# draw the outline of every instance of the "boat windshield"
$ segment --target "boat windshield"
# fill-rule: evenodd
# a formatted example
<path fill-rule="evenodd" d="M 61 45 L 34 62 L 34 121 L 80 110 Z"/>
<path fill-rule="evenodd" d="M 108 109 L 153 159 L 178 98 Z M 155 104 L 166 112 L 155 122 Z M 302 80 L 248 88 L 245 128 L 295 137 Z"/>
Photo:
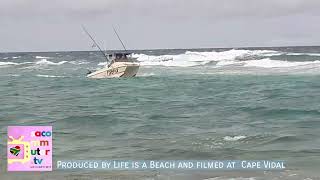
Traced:
<path fill-rule="evenodd" d="M 116 62 L 130 62 L 134 61 L 134 57 L 133 59 L 130 55 L 130 53 L 116 53 L 114 54 L 109 54 L 108 58 L 113 61 Z"/>
<path fill-rule="evenodd" d="M 117 53 L 116 55 L 115 53 L 115 58 L 118 59 L 127 59 L 129 54 L 127 54 Z"/>

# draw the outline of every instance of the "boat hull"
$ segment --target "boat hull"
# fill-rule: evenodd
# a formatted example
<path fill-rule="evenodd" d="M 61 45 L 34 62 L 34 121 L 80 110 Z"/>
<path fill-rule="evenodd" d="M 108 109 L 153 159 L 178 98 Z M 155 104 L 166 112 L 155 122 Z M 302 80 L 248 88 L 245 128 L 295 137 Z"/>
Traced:
<path fill-rule="evenodd" d="M 110 78 L 129 77 L 135 77 L 138 72 L 140 66 L 138 65 L 140 64 L 132 63 L 121 63 L 119 64 L 115 64 L 109 67 L 106 67 L 97 71 L 94 72 L 87 75 L 88 78 L 100 79 L 105 78 Z"/>

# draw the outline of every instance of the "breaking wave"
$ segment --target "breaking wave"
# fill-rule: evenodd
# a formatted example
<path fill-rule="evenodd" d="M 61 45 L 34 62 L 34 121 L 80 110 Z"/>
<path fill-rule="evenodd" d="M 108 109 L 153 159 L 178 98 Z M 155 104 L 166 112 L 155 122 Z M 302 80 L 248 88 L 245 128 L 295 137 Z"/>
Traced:
<path fill-rule="evenodd" d="M 77 65 L 89 64 L 91 62 L 83 61 L 71 61 L 68 63 L 72 64 Z"/>
<path fill-rule="evenodd" d="M 250 67 L 254 67 L 271 68 L 278 68 L 293 67 L 298 66 L 313 65 L 315 64 L 319 66 L 320 68 L 320 61 L 310 61 L 298 62 L 294 62 L 278 60 L 272 60 L 268 58 L 266 59 L 257 60 L 253 60 L 245 61 L 244 67 L 245 66 Z"/>
<path fill-rule="evenodd" d="M 151 65 L 173 66 L 177 66 L 186 67 L 191 66 L 204 65 L 213 61 L 219 62 L 222 61 L 230 61 L 247 57 L 258 56 L 269 56 L 273 55 L 278 52 L 277 51 L 265 50 L 237 50 L 233 49 L 228 51 L 218 52 L 212 51 L 214 52 L 197 52 L 187 51 L 186 53 L 177 55 L 169 55 L 155 56 L 151 56 L 143 54 L 133 54 L 133 57 L 137 58 L 137 60 L 141 62 L 142 65 L 153 66 Z"/>
<path fill-rule="evenodd" d="M 229 178 L 225 177 L 221 176 L 223 177 L 218 177 L 203 179 L 204 180 L 256 180 L 256 177 L 237 177 Z"/>
<path fill-rule="evenodd" d="M 65 63 L 67 63 L 67 61 L 63 61 L 57 62 L 48 61 L 47 59 L 42 59 L 36 62 L 35 63 L 35 64 L 40 65 L 61 65 Z"/>
<path fill-rule="evenodd" d="M 49 75 L 45 75 L 39 74 L 35 76 L 39 77 L 52 78 L 57 78 L 64 77 L 66 76 L 61 76 Z"/>
<path fill-rule="evenodd" d="M 0 62 L 0 66 L 6 66 L 17 65 L 20 63 L 8 62 Z"/>
<path fill-rule="evenodd" d="M 39 56 L 35 56 L 36 59 L 50 59 L 52 57 Z"/>
<path fill-rule="evenodd" d="M 50 61 L 46 59 L 43 59 L 32 62 L 1 62 L 0 60 L 0 66 L 6 67 L 10 66 L 25 65 L 31 64 L 32 65 L 41 66 L 45 66 L 50 65 L 57 66 L 62 65 L 67 63 L 75 65 L 82 65 L 89 64 L 89 62 L 83 61 L 62 61 L 56 62 Z"/>
<path fill-rule="evenodd" d="M 145 77 L 154 76 L 156 74 L 154 73 L 141 73 L 143 74 L 138 74 L 139 77 Z"/>
<path fill-rule="evenodd" d="M 247 136 L 225 136 L 223 139 L 226 141 L 237 141 L 243 139 L 247 138 L 245 137 Z"/>
<path fill-rule="evenodd" d="M 45 59 L 41 59 L 41 60 L 34 62 L 23 62 L 19 63 L 15 62 L 0 62 L 0 66 L 9 66 L 24 65 L 28 64 L 43 65 L 61 65 L 66 63 L 69 61 L 65 61 L 55 62 L 49 61 Z"/>
<path fill-rule="evenodd" d="M 9 77 L 20 77 L 22 75 L 18 74 L 6 74 L 8 75 L 4 75 L 2 76 Z"/>
<path fill-rule="evenodd" d="M 98 66 L 104 66 L 108 65 L 108 62 L 102 62 L 98 63 Z"/>
<path fill-rule="evenodd" d="M 303 56 L 301 55 L 308 56 L 320 56 L 320 53 L 288 53 L 285 55 L 294 56 Z"/>
<path fill-rule="evenodd" d="M 133 54 L 132 56 L 138 60 L 142 66 L 154 66 L 177 67 L 186 67 L 203 66 L 221 69 L 235 66 L 237 68 L 250 68 L 250 70 L 256 70 L 253 68 L 264 68 L 268 69 L 283 68 L 297 67 L 308 68 L 309 71 L 316 72 L 313 68 L 320 68 L 320 60 L 315 60 L 320 57 L 320 53 L 308 53 L 286 52 L 271 50 L 260 50 L 230 49 L 232 50 L 220 51 L 210 51 L 204 52 L 190 51 L 180 54 L 154 55 L 142 54 Z M 36 68 L 50 66 L 57 66 L 65 64 L 79 66 L 85 66 L 91 63 L 92 57 L 77 59 L 79 58 L 72 59 L 69 61 L 60 60 L 50 57 L 41 56 L 37 55 L 38 56 L 32 56 L 35 60 L 32 62 L 22 62 L 18 60 L 8 60 L 8 62 L 0 62 L 0 67 L 9 67 L 19 65 L 33 64 L 31 67 Z M 95 62 L 97 66 L 104 66 L 108 64 L 108 62 Z M 300 57 L 294 57 L 290 62 L 290 56 L 301 56 L 301 60 L 297 59 Z M 16 55 L 12 57 L 4 57 L 10 59 L 21 57 Z M 305 57 L 303 56 L 313 56 L 311 57 Z"/>
<path fill-rule="evenodd" d="M 164 66 L 187 67 L 207 65 L 213 65 L 216 67 L 220 67 L 234 65 L 244 67 L 250 67 L 273 68 L 279 68 L 299 66 L 303 66 L 312 64 L 320 67 L 320 61 L 303 61 L 299 62 L 295 61 L 275 60 L 269 59 L 273 56 L 286 55 L 301 55 L 320 56 L 320 54 L 314 53 L 292 53 L 276 51 L 268 50 L 239 50 L 234 49 L 226 51 L 218 52 L 213 51 L 211 52 L 196 52 L 188 51 L 183 54 L 173 55 L 163 55 L 157 56 L 142 54 L 133 54 L 133 57 L 140 61 L 140 64 L 146 66 Z M 101 62 L 99 65 L 103 65 Z"/>

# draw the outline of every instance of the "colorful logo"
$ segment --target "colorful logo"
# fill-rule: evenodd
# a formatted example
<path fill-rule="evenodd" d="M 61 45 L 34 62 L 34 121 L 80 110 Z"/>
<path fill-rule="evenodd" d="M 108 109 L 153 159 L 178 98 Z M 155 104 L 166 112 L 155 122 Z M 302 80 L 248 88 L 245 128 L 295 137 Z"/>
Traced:
<path fill-rule="evenodd" d="M 16 146 L 11 148 L 10 149 L 10 153 L 16 156 L 18 156 L 20 152 L 20 146 Z"/>
<path fill-rule="evenodd" d="M 8 171 L 52 171 L 52 126 L 8 126 L 8 145 L 7 149 L 8 167 Z"/>

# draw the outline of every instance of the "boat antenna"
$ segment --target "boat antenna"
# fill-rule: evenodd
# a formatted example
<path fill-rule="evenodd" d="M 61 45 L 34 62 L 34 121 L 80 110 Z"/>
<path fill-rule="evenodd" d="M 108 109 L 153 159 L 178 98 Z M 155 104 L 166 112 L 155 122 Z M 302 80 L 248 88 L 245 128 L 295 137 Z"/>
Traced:
<path fill-rule="evenodd" d="M 115 33 L 116 34 L 118 39 L 121 43 L 125 51 L 127 51 L 127 50 L 123 42 L 117 32 L 114 26 L 113 25 L 113 29 Z"/>
<path fill-rule="evenodd" d="M 100 47 L 91 35 L 83 25 L 82 26 L 82 27 L 84 31 L 90 38 L 93 42 L 96 47 L 98 47 L 99 50 L 103 55 L 106 59 L 108 61 L 109 61 L 108 57 L 106 55 L 102 50 Z"/>

